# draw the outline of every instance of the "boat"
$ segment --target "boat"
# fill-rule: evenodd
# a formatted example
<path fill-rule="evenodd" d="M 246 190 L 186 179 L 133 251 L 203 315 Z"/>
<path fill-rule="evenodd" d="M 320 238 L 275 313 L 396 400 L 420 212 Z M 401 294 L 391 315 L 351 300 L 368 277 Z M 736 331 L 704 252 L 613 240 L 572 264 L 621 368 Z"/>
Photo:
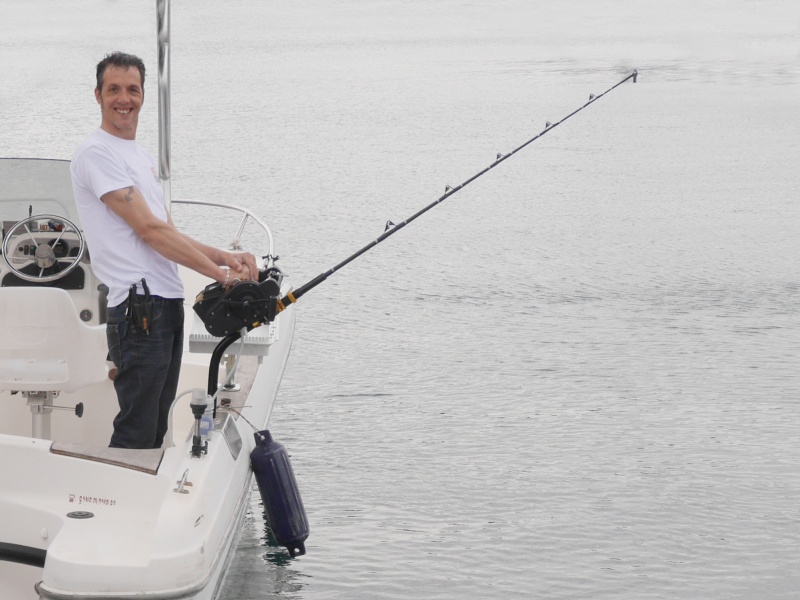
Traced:
<path fill-rule="evenodd" d="M 107 289 L 94 273 L 74 201 L 68 159 L 0 158 L 0 218 L 2 222 L 2 259 L 0 263 L 0 517 L 0 597 L 17 600 L 116 599 L 211 599 L 219 597 L 253 488 L 253 472 L 250 457 L 269 422 L 291 346 L 295 319 L 293 306 L 274 308 L 293 287 L 277 266 L 273 235 L 267 225 L 248 209 L 223 202 L 173 199 L 169 190 L 169 6 L 165 0 L 158 0 L 160 174 L 175 222 L 220 223 L 219 213 L 231 213 L 227 249 L 252 251 L 260 260 L 261 278 L 238 293 L 239 306 L 255 299 L 264 307 L 254 323 L 223 317 L 230 292 L 186 269 L 180 270 L 187 296 L 183 362 L 178 395 L 171 409 L 169 430 L 162 448 L 145 450 L 108 448 L 113 419 L 118 410 L 106 340 Z M 243 239 L 255 246 L 242 248 Z"/>

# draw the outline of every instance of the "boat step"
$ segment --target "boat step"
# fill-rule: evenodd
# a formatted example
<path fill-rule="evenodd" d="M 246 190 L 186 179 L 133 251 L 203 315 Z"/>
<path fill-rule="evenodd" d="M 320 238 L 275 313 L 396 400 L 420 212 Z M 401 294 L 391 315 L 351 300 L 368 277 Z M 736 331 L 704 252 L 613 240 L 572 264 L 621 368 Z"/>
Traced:
<path fill-rule="evenodd" d="M 164 449 L 152 449 L 136 450 L 119 448 L 99 447 L 92 447 L 75 444 L 54 442 L 49 450 L 54 454 L 73 457 L 135 470 L 149 474 L 156 475 L 164 454 Z"/>

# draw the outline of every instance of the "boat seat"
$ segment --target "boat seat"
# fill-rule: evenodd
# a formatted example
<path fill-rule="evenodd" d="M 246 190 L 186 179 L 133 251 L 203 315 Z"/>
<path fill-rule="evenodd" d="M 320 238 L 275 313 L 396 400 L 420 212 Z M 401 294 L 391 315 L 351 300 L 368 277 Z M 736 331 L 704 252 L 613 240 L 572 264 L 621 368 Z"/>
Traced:
<path fill-rule="evenodd" d="M 52 410 L 52 398 L 62 392 L 71 393 L 84 387 L 104 381 L 108 377 L 106 326 L 89 326 L 82 322 L 68 292 L 62 289 L 46 287 L 2 287 L 0 291 L 0 390 L 21 392 L 31 406 L 34 419 L 34 437 L 49 437 L 49 414 Z M 32 398 L 46 398 L 35 407 Z"/>

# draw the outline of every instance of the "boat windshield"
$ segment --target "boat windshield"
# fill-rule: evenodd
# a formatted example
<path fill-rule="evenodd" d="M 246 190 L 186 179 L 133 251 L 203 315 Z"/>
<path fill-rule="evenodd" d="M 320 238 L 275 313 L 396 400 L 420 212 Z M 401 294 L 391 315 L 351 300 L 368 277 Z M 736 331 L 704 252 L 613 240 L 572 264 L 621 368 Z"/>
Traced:
<path fill-rule="evenodd" d="M 80 224 L 73 194 L 68 160 L 0 158 L 0 217 L 5 228 L 7 223 L 13 224 L 32 215 L 53 214 L 67 218 L 80 228 Z"/>

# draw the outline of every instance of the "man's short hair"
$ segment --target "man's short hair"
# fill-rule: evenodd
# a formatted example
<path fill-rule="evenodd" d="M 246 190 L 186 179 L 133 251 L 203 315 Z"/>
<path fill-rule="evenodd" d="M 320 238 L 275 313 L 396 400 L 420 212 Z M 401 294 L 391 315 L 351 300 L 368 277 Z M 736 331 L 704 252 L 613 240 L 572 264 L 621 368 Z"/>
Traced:
<path fill-rule="evenodd" d="M 105 56 L 105 58 L 98 63 L 96 72 L 97 90 L 102 92 L 102 86 L 104 73 L 107 67 L 112 66 L 112 67 L 125 68 L 135 67 L 139 70 L 141 78 L 142 89 L 144 89 L 145 73 L 145 66 L 143 61 L 136 56 L 120 52 L 114 52 Z"/>

